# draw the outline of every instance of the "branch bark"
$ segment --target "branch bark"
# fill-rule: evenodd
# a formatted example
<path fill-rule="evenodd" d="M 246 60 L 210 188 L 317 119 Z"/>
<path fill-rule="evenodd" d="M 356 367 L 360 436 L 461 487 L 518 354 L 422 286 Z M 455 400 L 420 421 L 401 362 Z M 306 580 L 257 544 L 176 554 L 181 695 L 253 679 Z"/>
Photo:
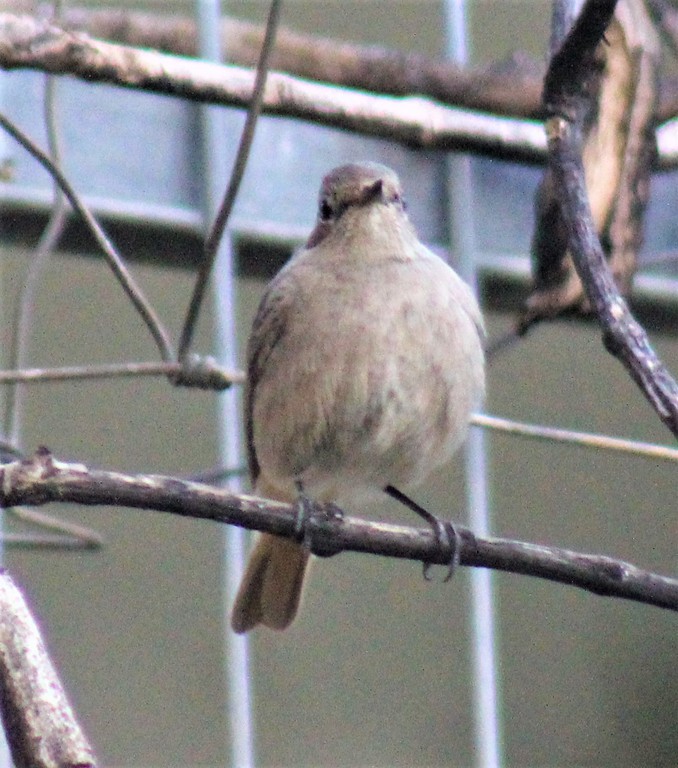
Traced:
<path fill-rule="evenodd" d="M 377 46 L 365 46 L 343 41 L 298 33 L 282 26 L 278 32 L 271 68 L 302 78 L 350 88 L 397 96 L 419 94 L 447 104 L 514 117 L 539 118 L 542 110 L 540 98 L 544 65 L 519 54 L 506 62 L 472 70 L 463 69 L 449 61 Z M 60 15 L 64 28 L 128 46 L 154 49 L 183 56 L 198 56 L 197 26 L 190 17 L 114 9 L 65 8 Z M 224 61 L 249 69 L 257 65 L 265 34 L 265 26 L 225 16 L 220 27 Z M 5 0 L 5 11 L 16 13 L 30 13 L 47 19 L 51 9 L 37 3 Z"/>
<path fill-rule="evenodd" d="M 6 573 L 0 573 L 0 706 L 4 726 L 14 765 L 18 768 L 85 768 L 95 765 L 95 758 L 91 747 L 80 729 L 57 674 L 49 658 L 37 626 L 20 592 Z"/>
<path fill-rule="evenodd" d="M 546 142 L 541 123 L 445 106 L 421 96 L 394 97 L 344 89 L 271 72 L 262 110 L 265 114 L 301 119 L 318 124 L 393 140 L 414 148 L 466 151 L 521 162 L 540 164 L 546 160 Z M 25 68 L 185 98 L 194 101 L 244 107 L 249 104 L 254 82 L 253 71 L 235 66 L 219 65 L 101 41 L 79 32 L 68 32 L 43 20 L 0 12 L 0 67 L 7 69 Z M 678 84 L 664 79 L 657 120 L 667 119 L 678 114 Z M 667 125 L 666 137 L 659 149 L 655 167 L 668 170 L 678 165 L 678 158 L 671 126 Z M 519 93 L 526 91 L 525 76 L 518 67 L 510 79 L 512 92 Z M 541 87 L 541 77 L 535 79 L 530 88 Z M 494 108 L 501 115 L 505 105 L 497 104 Z M 482 86 L 482 77 L 472 90 Z"/>
<path fill-rule="evenodd" d="M 551 170 L 559 199 L 561 212 L 569 238 L 569 245 L 577 272 L 584 285 L 587 297 L 598 318 L 606 348 L 621 361 L 666 426 L 678 437 L 678 386 L 654 351 L 644 330 L 632 315 L 626 302 L 620 294 L 605 258 L 596 231 L 587 195 L 582 157 L 583 149 L 583 126 L 586 115 L 587 97 L 591 79 L 595 74 L 595 52 L 614 11 L 616 0 L 587 0 L 572 29 L 555 36 L 559 43 L 552 57 L 545 82 L 544 103 L 549 117 L 546 124 Z"/>
<path fill-rule="evenodd" d="M 473 69 L 461 68 L 451 62 L 377 46 L 364 46 L 340 40 L 302 34 L 284 27 L 279 30 L 272 68 L 303 78 L 356 89 L 400 96 L 416 93 L 450 105 L 511 117 L 540 119 L 544 116 L 541 95 L 545 68 L 543 64 L 517 51 L 508 60 Z M 196 26 L 191 17 L 116 9 L 65 8 L 61 14 L 65 28 L 129 46 L 151 48 L 178 55 L 195 56 L 198 48 Z M 264 26 L 224 16 L 221 29 L 222 49 L 226 61 L 244 67 L 255 67 L 265 34 Z M 658 112 L 660 122 L 678 116 L 678 79 L 665 75 Z M 29 0 L 5 0 L 5 11 L 48 16 L 52 7 Z"/>
<path fill-rule="evenodd" d="M 296 535 L 297 511 L 295 506 L 245 495 L 236 495 L 214 487 L 163 476 L 133 475 L 89 469 L 84 465 L 62 463 L 55 458 L 43 447 L 29 460 L 0 466 L 0 504 L 5 507 L 19 504 L 39 505 L 54 501 L 148 509 L 229 524 L 291 538 Z M 678 580 L 651 573 L 610 557 L 583 554 L 557 548 L 505 539 L 478 537 L 465 527 L 456 526 L 459 533 L 460 565 L 487 568 L 537 577 L 581 588 L 596 594 L 627 599 L 672 610 L 678 611 Z M 305 529 L 305 540 L 314 554 L 325 557 L 348 551 L 447 565 L 448 555 L 429 528 L 422 529 L 369 521 L 339 514 L 335 510 L 316 506 Z"/>
<path fill-rule="evenodd" d="M 649 184 L 656 148 L 654 128 L 660 48 L 656 32 L 644 7 L 644 0 L 619 0 L 615 13 L 606 31 L 605 43 L 598 44 L 586 86 L 586 116 L 582 121 L 583 141 L 582 158 L 589 202 L 594 223 L 616 282 L 623 296 L 630 293 L 638 255 L 643 239 L 643 218 L 649 194 Z M 532 246 L 534 285 L 519 322 L 519 330 L 524 333 L 530 325 L 539 320 L 573 312 L 588 314 L 591 308 L 569 251 L 568 233 L 560 209 L 559 192 L 551 169 L 547 169 L 537 193 L 535 225 Z"/>
<path fill-rule="evenodd" d="M 469 150 L 488 155 L 532 163 L 543 162 L 546 146 L 541 123 L 510 120 L 448 107 L 419 96 L 396 97 L 376 95 L 307 81 L 271 71 L 265 91 L 262 111 L 267 114 L 301 119 L 327 126 L 386 138 L 415 148 Z M 247 107 L 253 90 L 254 76 L 253 71 L 233 66 L 220 65 L 103 42 L 82 33 L 68 32 L 45 21 L 0 13 L 0 67 L 37 69 L 55 74 L 69 74 L 83 79 L 181 97 L 200 102 Z"/>

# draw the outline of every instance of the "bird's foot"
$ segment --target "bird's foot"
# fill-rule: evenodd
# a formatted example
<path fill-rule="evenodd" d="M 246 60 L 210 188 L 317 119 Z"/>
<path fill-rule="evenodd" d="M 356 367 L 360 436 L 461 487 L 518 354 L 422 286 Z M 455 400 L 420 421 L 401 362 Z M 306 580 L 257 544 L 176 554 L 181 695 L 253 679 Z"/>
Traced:
<path fill-rule="evenodd" d="M 432 529 L 438 545 L 446 554 L 448 571 L 443 581 L 448 582 L 452 577 L 460 561 L 461 537 L 454 524 L 450 521 L 443 521 L 418 504 L 392 485 L 388 485 L 384 490 L 387 494 L 413 511 L 428 523 Z M 431 581 L 430 572 L 432 563 L 426 561 L 423 565 L 423 575 L 425 580 Z"/>
<path fill-rule="evenodd" d="M 329 557 L 341 551 L 341 547 L 337 547 L 327 536 L 323 536 L 323 523 L 333 522 L 338 523 L 344 518 L 344 512 L 335 504 L 330 502 L 318 507 L 305 493 L 302 482 L 298 480 L 295 483 L 298 494 L 296 504 L 295 539 L 311 552 L 320 557 Z"/>
<path fill-rule="evenodd" d="M 295 539 L 305 545 L 307 544 L 308 530 L 308 522 L 311 517 L 313 506 L 312 502 L 305 492 L 301 480 L 296 480 L 295 484 L 297 491 L 297 497 L 295 515 Z"/>

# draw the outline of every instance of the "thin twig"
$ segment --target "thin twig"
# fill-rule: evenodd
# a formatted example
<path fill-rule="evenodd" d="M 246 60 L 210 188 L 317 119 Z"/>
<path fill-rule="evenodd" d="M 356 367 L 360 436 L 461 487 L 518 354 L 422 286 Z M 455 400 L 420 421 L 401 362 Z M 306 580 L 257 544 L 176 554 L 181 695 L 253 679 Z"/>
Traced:
<path fill-rule="evenodd" d="M 53 204 L 48 221 L 41 235 L 32 258 L 25 272 L 23 284 L 16 303 L 8 364 L 9 368 L 22 369 L 26 368 L 31 322 L 35 308 L 35 295 L 39 279 L 50 255 L 56 246 L 65 228 L 68 212 L 65 195 L 57 183 L 53 180 Z M 58 85 L 56 76 L 48 74 L 45 76 L 43 109 L 46 128 L 49 154 L 56 167 L 62 167 L 62 156 L 59 126 L 57 116 L 58 102 L 57 93 Z M 5 435 L 10 444 L 19 445 L 24 388 L 18 383 L 8 389 L 6 395 L 6 412 Z M 61 0 L 52 0 L 52 18 L 57 23 L 61 23 L 63 7 Z"/>
<path fill-rule="evenodd" d="M 64 230 L 67 219 L 68 209 L 65 196 L 57 184 L 53 182 L 54 202 L 49 219 L 26 270 L 22 288 L 16 300 L 11 337 L 9 359 L 10 366 L 22 370 L 26 364 L 32 319 L 35 311 L 35 295 L 40 277 Z M 39 534 L 24 536 L 23 545 L 31 538 L 32 546 L 67 547 L 73 549 L 87 549 L 100 547 L 102 542 L 99 534 L 89 528 L 68 523 L 52 516 L 19 507 L 8 510 L 9 515 L 25 523 L 60 534 L 45 537 Z M 47 75 L 45 79 L 44 112 L 50 155 L 55 167 L 61 167 L 61 144 L 56 113 L 57 105 L 57 84 L 55 76 Z M 23 411 L 24 385 L 18 382 L 7 391 L 5 436 L 10 445 L 20 445 L 21 421 Z M 9 544 L 6 534 L 1 537 L 4 544 Z M 54 13 L 59 14 L 60 8 L 57 2 Z"/>
<path fill-rule="evenodd" d="M 617 452 L 670 462 L 678 462 L 678 449 L 656 444 L 593 433 L 589 433 L 516 421 L 485 414 L 474 414 L 471 419 L 471 423 L 477 426 L 524 438 L 566 443 L 599 450 Z"/>
<path fill-rule="evenodd" d="M 155 311 L 130 273 L 105 232 L 72 187 L 62 172 L 38 146 L 6 116 L 0 113 L 0 125 L 44 167 L 60 187 L 72 206 L 83 219 L 105 256 L 112 270 L 151 333 L 161 354 L 162 359 L 168 362 L 174 358 L 169 338 Z"/>
<path fill-rule="evenodd" d="M 67 219 L 68 210 L 65 197 L 57 183 L 53 181 L 53 191 L 54 199 L 49 218 L 26 270 L 22 287 L 16 300 L 8 360 L 9 367 L 15 369 L 24 369 L 26 365 L 31 324 L 35 308 L 35 295 L 40 277 L 49 257 L 63 233 Z M 56 96 L 57 82 L 55 76 L 47 75 L 45 79 L 44 110 L 49 152 L 55 167 L 61 167 L 61 152 L 58 122 L 56 118 L 57 100 Z M 23 387 L 18 383 L 7 390 L 5 412 L 5 437 L 11 444 L 18 445 L 23 405 Z"/>
<path fill-rule="evenodd" d="M 7 506 L 18 504 L 40 505 L 52 501 L 148 509 L 229 524 L 291 538 L 297 537 L 298 511 L 295 505 L 230 493 L 223 489 L 156 475 L 131 475 L 90 469 L 82 464 L 67 464 L 57 460 L 43 447 L 30 460 L 0 466 L 0 504 Z M 460 542 L 460 564 L 534 576 L 577 587 L 602 595 L 617 597 L 678 611 L 678 580 L 647 572 L 627 563 L 604 556 L 587 555 L 557 548 L 504 539 L 478 537 L 465 527 L 457 526 Z M 446 565 L 450 554 L 430 528 L 416 528 L 364 520 L 340 514 L 337 510 L 314 506 L 303 538 L 315 555 L 329 556 L 348 551 L 421 561 Z"/>
<path fill-rule="evenodd" d="M 666 446 L 596 433 L 589 433 L 561 428 L 528 423 L 486 414 L 472 414 L 471 425 L 521 438 L 569 444 L 596 450 L 615 452 L 645 458 L 678 463 L 678 449 Z M 234 475 L 247 475 L 247 466 L 236 468 L 216 467 L 182 476 L 182 479 L 202 483 L 214 483 Z"/>
<path fill-rule="evenodd" d="M 100 534 L 91 528 L 62 520 L 34 510 L 16 506 L 7 510 L 15 519 L 61 535 L 52 538 L 52 542 L 58 539 L 62 541 L 69 541 L 77 543 L 77 548 L 92 549 L 100 548 L 103 544 L 103 539 Z"/>
<path fill-rule="evenodd" d="M 53 204 L 48 222 L 40 237 L 35 252 L 26 269 L 22 288 L 16 301 L 8 361 L 8 367 L 16 369 L 26 368 L 31 321 L 34 311 L 36 289 L 41 274 L 49 256 L 57 244 L 65 228 L 68 210 L 65 197 L 57 183 L 53 180 Z M 43 111 L 47 133 L 48 151 L 56 167 L 61 167 L 61 145 L 57 115 L 57 79 L 52 75 L 46 74 L 45 82 Z M 23 407 L 23 388 L 18 384 L 8 388 L 6 395 L 5 418 L 5 437 L 10 444 L 19 445 L 20 426 Z M 58 0 L 54 0 L 52 9 L 54 22 L 61 23 L 62 3 Z"/>
<path fill-rule="evenodd" d="M 250 103 L 228 186 L 217 215 L 205 242 L 202 260 L 180 338 L 178 359 L 183 361 L 189 350 L 198 316 L 222 236 L 234 205 L 247 164 L 256 126 L 261 110 L 269 68 L 270 59 L 273 49 L 280 16 L 282 0 L 272 0 L 267 21 L 265 38 L 256 71 L 254 86 Z"/>
<path fill-rule="evenodd" d="M 527 437 L 532 437 L 549 441 L 564 442 L 670 461 L 678 460 L 678 449 L 660 445 L 597 434 L 574 431 L 561 428 L 536 425 L 483 414 L 475 414 L 471 422 L 480 427 Z M 141 363 L 110 364 L 16 371 L 0 371 L 0 384 L 15 381 L 22 381 L 26 383 L 42 383 L 78 379 L 109 378 L 137 376 L 168 376 L 180 374 L 184 370 L 180 363 Z M 221 377 L 221 388 L 237 384 L 244 384 L 245 372 L 217 369 L 212 375 Z M 215 479 L 233 471 L 216 468 L 199 477 L 204 481 Z"/>
<path fill-rule="evenodd" d="M 0 536 L 0 542 L 3 547 L 15 549 L 30 550 L 70 551 L 75 552 L 99 550 L 102 544 L 90 539 L 76 538 L 66 535 L 44 535 L 27 533 L 23 534 L 3 532 Z"/>
<path fill-rule="evenodd" d="M 620 360 L 667 427 L 678 437 L 678 386 L 654 351 L 644 330 L 632 315 L 627 303 L 620 294 L 604 255 L 593 221 L 587 195 L 582 156 L 582 129 L 587 103 L 585 96 L 587 83 L 594 68 L 594 53 L 614 11 L 616 0 L 588 0 L 571 30 L 559 29 L 554 32 L 555 48 L 545 82 L 544 99 L 547 115 L 547 131 L 551 166 L 559 196 L 563 219 L 566 224 L 574 263 L 603 332 L 603 341 L 607 349 Z"/>
<path fill-rule="evenodd" d="M 145 376 L 175 376 L 181 373 L 186 385 L 218 390 L 225 389 L 234 384 L 244 383 L 245 374 L 237 370 L 231 370 L 218 366 L 215 361 L 208 357 L 199 359 L 199 363 L 186 372 L 185 366 L 177 362 L 135 362 L 61 367 L 44 369 L 40 368 L 9 371 L 0 371 L 0 384 L 16 382 L 33 383 L 42 383 L 67 380 Z"/>
<path fill-rule="evenodd" d="M 561 428 L 536 425 L 484 414 L 474 414 L 471 422 L 477 426 L 520 436 L 537 438 L 543 440 L 569 443 L 670 461 L 678 461 L 678 450 L 666 446 L 597 434 L 574 431 Z M 145 376 L 176 376 L 184 370 L 181 363 L 141 363 L 110 364 L 16 371 L 0 371 L 0 384 L 15 381 L 30 383 L 45 383 L 64 380 Z M 220 369 L 215 369 L 212 375 L 221 382 L 219 388 L 245 383 L 245 375 L 243 371 Z M 210 481 L 226 476 L 234 471 L 221 468 L 214 468 L 191 478 Z"/>
<path fill-rule="evenodd" d="M 517 329 L 514 327 L 499 335 L 488 340 L 485 347 L 485 355 L 487 363 L 491 364 L 499 355 L 517 345 L 524 339 L 524 334 L 520 334 Z"/>

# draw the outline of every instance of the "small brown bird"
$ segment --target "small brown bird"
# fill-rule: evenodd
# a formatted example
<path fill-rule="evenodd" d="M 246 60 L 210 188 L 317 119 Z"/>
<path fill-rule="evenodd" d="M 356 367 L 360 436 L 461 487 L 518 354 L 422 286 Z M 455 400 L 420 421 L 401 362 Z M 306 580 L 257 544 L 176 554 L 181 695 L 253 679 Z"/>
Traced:
<path fill-rule="evenodd" d="M 299 490 L 318 503 L 358 504 L 390 488 L 415 486 L 451 457 L 466 435 L 470 414 L 481 402 L 485 389 L 482 316 L 472 292 L 456 273 L 419 241 L 406 213 L 399 179 L 390 168 L 373 163 L 343 165 L 326 175 L 321 187 L 317 223 L 304 249 L 295 254 L 268 286 L 255 317 L 247 352 L 246 420 L 249 469 L 256 494 L 290 503 L 298 500 Z M 232 628 L 240 634 L 260 624 L 284 630 L 296 616 L 309 557 L 308 549 L 292 540 L 261 533 L 251 556 L 232 611 Z"/>

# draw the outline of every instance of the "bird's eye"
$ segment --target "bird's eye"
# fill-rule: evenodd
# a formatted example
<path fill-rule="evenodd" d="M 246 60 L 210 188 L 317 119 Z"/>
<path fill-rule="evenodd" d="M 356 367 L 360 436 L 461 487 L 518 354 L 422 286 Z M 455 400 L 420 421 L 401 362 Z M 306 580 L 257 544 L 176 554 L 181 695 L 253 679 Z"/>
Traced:
<path fill-rule="evenodd" d="M 406 200 L 399 193 L 395 193 L 393 197 L 393 201 L 401 207 L 403 211 L 406 211 L 408 207 Z"/>
<path fill-rule="evenodd" d="M 333 214 L 333 209 L 329 202 L 325 198 L 320 202 L 319 209 L 319 218 L 323 221 L 327 221 L 332 218 Z"/>

